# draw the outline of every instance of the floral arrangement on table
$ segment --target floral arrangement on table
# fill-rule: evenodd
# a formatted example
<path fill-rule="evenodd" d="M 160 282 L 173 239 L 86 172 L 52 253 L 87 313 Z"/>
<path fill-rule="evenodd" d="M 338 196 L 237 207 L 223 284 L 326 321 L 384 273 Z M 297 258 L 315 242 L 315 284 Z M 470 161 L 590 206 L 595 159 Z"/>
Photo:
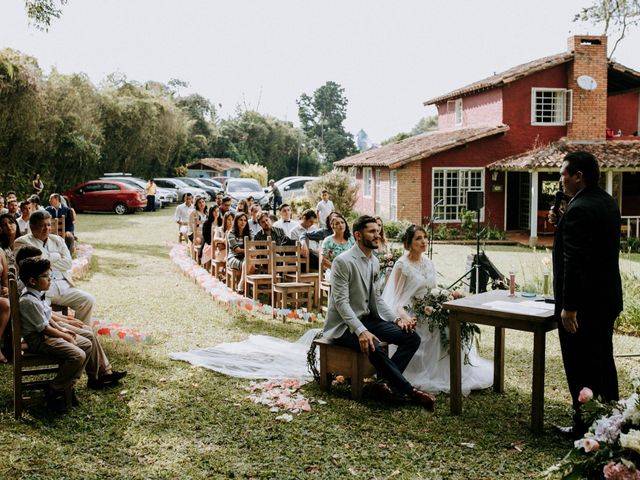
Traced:
<path fill-rule="evenodd" d="M 607 480 L 640 479 L 640 472 L 637 468 L 640 464 L 640 377 L 633 380 L 634 392 L 629 398 L 616 402 L 604 403 L 594 397 L 590 388 L 583 388 L 579 395 L 582 417 L 587 425 L 591 425 L 584 437 L 574 442 L 574 448 L 557 464 L 546 470 L 543 475 L 548 479 L 556 478 L 567 479 L 590 478 L 603 478 Z"/>
<path fill-rule="evenodd" d="M 438 287 L 432 289 L 428 294 L 421 298 L 413 297 L 412 304 L 405 307 L 408 312 L 415 317 L 418 324 L 428 324 L 430 333 L 439 328 L 441 343 L 444 349 L 449 350 L 449 310 L 443 306 L 445 302 L 464 297 L 464 294 L 459 290 L 450 291 L 444 288 Z M 465 364 L 469 363 L 468 355 L 472 346 L 475 336 L 481 333 L 479 327 L 473 323 L 461 322 L 461 342 L 463 350 Z"/>

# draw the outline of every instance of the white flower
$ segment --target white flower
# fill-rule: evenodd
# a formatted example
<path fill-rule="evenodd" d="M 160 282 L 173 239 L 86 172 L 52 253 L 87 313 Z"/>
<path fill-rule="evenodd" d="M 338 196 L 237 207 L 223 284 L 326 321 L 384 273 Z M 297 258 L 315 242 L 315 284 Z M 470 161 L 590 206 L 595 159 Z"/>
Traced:
<path fill-rule="evenodd" d="M 623 415 L 615 409 L 611 416 L 602 417 L 596 420 L 591 428 L 593 432 L 593 438 L 599 442 L 602 442 L 610 444 L 614 444 L 618 439 L 621 427 L 624 422 Z"/>
<path fill-rule="evenodd" d="M 623 416 L 625 421 L 630 422 L 635 425 L 640 425 L 640 411 L 637 404 L 638 402 L 638 395 L 639 394 L 635 393 L 627 399 L 620 402 L 620 403 L 624 408 Z"/>
<path fill-rule="evenodd" d="M 430 293 L 431 295 L 435 297 L 440 295 L 442 291 L 441 289 L 437 288 L 433 288 Z"/>
<path fill-rule="evenodd" d="M 626 434 L 620 434 L 620 444 L 623 448 L 627 448 L 636 452 L 640 454 L 640 431 L 636 430 L 631 430 Z"/>

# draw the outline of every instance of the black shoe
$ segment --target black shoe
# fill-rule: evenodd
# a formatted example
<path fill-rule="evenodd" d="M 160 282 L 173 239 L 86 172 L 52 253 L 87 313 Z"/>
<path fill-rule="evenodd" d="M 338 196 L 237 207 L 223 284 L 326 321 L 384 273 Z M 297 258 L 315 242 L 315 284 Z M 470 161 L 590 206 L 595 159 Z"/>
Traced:
<path fill-rule="evenodd" d="M 405 403 L 408 401 L 407 397 L 399 394 L 395 392 L 387 382 L 383 381 L 378 381 L 370 385 L 370 390 L 372 397 L 378 400 L 383 401 L 387 403 Z"/>
<path fill-rule="evenodd" d="M 74 389 L 71 389 L 71 404 L 73 407 L 77 407 L 80 406 L 80 403 L 78 398 Z"/>
<path fill-rule="evenodd" d="M 45 391 L 45 397 L 48 408 L 57 413 L 65 413 L 69 410 L 65 399 L 64 392 L 60 392 L 52 389 L 48 387 Z"/>
<path fill-rule="evenodd" d="M 575 426 L 567 426 L 553 425 L 553 428 L 565 438 L 572 441 L 581 439 L 587 431 L 587 429 L 583 427 Z"/>
<path fill-rule="evenodd" d="M 88 388 L 96 390 L 112 387 L 119 385 L 119 380 L 123 378 L 127 375 L 127 371 L 112 371 L 112 373 L 110 374 L 100 376 L 96 379 L 88 379 Z"/>

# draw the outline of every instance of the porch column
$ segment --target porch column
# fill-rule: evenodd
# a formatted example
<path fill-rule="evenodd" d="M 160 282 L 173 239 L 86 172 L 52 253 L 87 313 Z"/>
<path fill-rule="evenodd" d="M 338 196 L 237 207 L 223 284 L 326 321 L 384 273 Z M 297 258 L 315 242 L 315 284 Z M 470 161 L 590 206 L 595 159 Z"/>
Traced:
<path fill-rule="evenodd" d="M 613 171 L 609 170 L 607 171 L 606 172 L 606 191 L 611 195 L 613 195 Z"/>
<path fill-rule="evenodd" d="M 537 224 L 538 202 L 538 171 L 531 171 L 531 179 L 530 183 L 531 187 L 530 206 L 530 238 L 529 242 L 531 246 L 535 246 L 537 242 Z"/>

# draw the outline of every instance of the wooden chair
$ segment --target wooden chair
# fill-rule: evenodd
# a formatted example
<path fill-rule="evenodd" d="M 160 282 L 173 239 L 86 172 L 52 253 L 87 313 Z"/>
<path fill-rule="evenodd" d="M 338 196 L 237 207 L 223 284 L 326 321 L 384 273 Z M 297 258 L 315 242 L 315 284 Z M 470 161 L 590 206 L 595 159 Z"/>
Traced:
<path fill-rule="evenodd" d="M 326 312 L 327 307 L 323 307 L 323 301 L 326 295 L 327 305 L 328 305 L 331 290 L 331 286 L 330 282 L 325 279 L 325 274 L 326 270 L 323 266 L 323 257 L 320 251 L 319 256 L 318 281 L 318 300 L 317 307 L 320 307 L 323 312 Z"/>
<path fill-rule="evenodd" d="M 199 264 L 200 263 L 199 256 L 199 249 L 203 242 L 202 225 L 198 220 L 197 215 L 190 217 L 189 223 L 189 228 L 193 234 L 193 240 L 189 241 L 187 236 L 187 242 L 190 250 L 191 256 L 194 261 Z"/>
<path fill-rule="evenodd" d="M 300 273 L 299 280 L 306 283 L 312 283 L 314 295 L 313 300 L 313 305 L 316 309 L 319 305 L 319 277 L 317 272 L 311 272 L 310 265 L 309 254 L 306 258 L 300 257 L 300 261 L 301 267 L 305 266 L 304 272 Z M 286 276 L 288 280 L 295 281 L 295 274 L 290 274 Z M 309 239 L 305 240 L 307 248 L 309 248 L 309 244 L 308 240 Z"/>
<path fill-rule="evenodd" d="M 267 237 L 267 240 L 261 241 L 252 241 L 246 236 L 244 237 L 245 251 L 245 258 L 243 266 L 245 272 L 244 276 L 245 280 L 244 288 L 245 296 L 249 298 L 249 287 L 251 287 L 252 297 L 256 302 L 259 292 L 266 293 L 270 292 L 273 279 L 271 272 L 270 250 L 271 244 L 271 237 Z M 252 269 L 257 273 L 249 274 L 245 273 Z"/>
<path fill-rule="evenodd" d="M 14 271 L 10 276 L 9 285 L 10 295 L 12 347 L 14 402 L 14 419 L 20 419 L 25 404 L 32 399 L 23 395 L 24 391 L 46 389 L 51 379 L 24 381 L 22 377 L 57 374 L 60 363 L 55 357 L 41 354 L 35 354 L 23 351 L 19 305 L 19 296 Z M 65 392 L 65 399 L 67 407 L 71 407 L 71 388 Z"/>
<path fill-rule="evenodd" d="M 224 250 L 226 247 L 226 242 L 221 239 L 212 239 L 213 257 L 211 263 L 211 273 L 218 279 L 224 279 L 226 275 L 226 258 L 222 259 L 216 259 L 216 251 L 218 253 L 220 245 Z"/>
<path fill-rule="evenodd" d="M 64 215 L 58 218 L 51 218 L 51 233 L 59 236 L 65 239 L 65 217 Z"/>
<path fill-rule="evenodd" d="M 228 269 L 225 263 L 225 282 L 228 288 L 235 291 L 240 278 L 242 272 L 240 270 L 236 270 L 229 268 Z M 228 240 L 229 239 L 225 240 L 226 251 L 229 252 L 229 247 Z"/>
<path fill-rule="evenodd" d="M 273 279 L 272 296 L 272 306 L 276 307 L 278 304 L 277 300 L 280 299 L 279 306 L 283 309 L 292 304 L 297 308 L 304 304 L 309 312 L 311 308 L 313 289 L 313 284 L 308 282 L 302 282 L 300 278 L 301 270 L 300 259 L 300 244 L 298 243 L 294 246 L 279 246 L 272 242 L 271 251 L 271 271 Z M 288 275 L 294 275 L 294 281 L 285 281 Z"/>
<path fill-rule="evenodd" d="M 319 348 L 320 372 L 320 388 L 324 390 L 330 390 L 332 377 L 334 375 L 341 375 L 347 378 L 351 379 L 351 395 L 353 399 L 360 400 L 362 396 L 362 392 L 363 382 L 366 377 L 370 377 L 374 375 L 376 371 L 369 361 L 368 355 L 356 350 L 334 344 L 332 340 L 321 337 L 312 342 Z M 381 342 L 381 346 L 386 347 L 387 343 Z"/>

